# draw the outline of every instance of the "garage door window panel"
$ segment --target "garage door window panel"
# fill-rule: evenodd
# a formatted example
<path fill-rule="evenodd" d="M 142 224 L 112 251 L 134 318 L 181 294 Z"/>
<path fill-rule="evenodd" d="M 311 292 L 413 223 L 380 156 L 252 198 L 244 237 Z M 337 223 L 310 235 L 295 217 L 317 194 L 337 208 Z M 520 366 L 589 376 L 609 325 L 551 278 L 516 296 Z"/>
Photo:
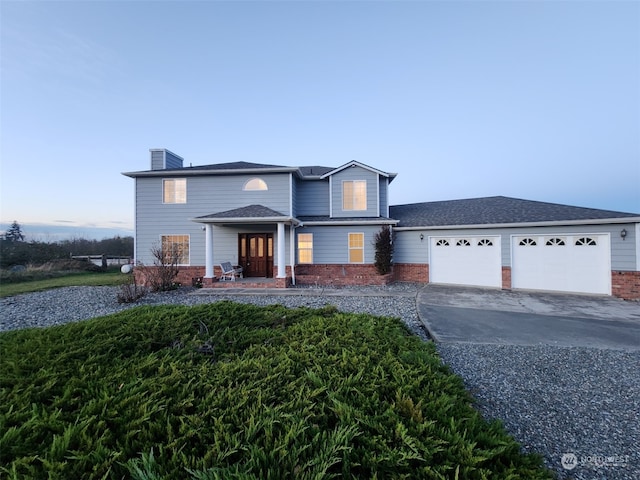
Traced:
<path fill-rule="evenodd" d="M 596 246 L 597 244 L 596 240 L 593 239 L 588 237 L 583 237 L 576 240 L 575 245 L 578 246 Z"/>

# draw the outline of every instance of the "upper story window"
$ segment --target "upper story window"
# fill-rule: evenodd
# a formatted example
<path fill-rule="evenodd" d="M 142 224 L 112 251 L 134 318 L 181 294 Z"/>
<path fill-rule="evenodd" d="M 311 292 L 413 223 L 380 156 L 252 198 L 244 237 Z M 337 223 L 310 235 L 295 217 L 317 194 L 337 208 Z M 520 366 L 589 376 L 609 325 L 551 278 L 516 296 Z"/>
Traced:
<path fill-rule="evenodd" d="M 175 179 L 163 179 L 163 203 L 172 204 L 182 204 L 186 203 L 187 195 L 187 183 L 185 178 L 179 178 Z"/>
<path fill-rule="evenodd" d="M 269 189 L 265 181 L 261 179 L 256 177 L 248 180 L 243 187 L 243 191 L 265 191 Z"/>
<path fill-rule="evenodd" d="M 343 210 L 348 211 L 363 211 L 367 209 L 367 184 L 366 180 L 354 180 L 350 181 L 343 181 Z"/>

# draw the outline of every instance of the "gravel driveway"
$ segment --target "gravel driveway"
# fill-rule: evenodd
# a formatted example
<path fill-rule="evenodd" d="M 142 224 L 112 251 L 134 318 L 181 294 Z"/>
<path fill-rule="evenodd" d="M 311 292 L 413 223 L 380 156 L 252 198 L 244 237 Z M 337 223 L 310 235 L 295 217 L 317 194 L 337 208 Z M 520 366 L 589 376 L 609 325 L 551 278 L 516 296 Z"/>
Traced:
<path fill-rule="evenodd" d="M 562 479 L 577 479 L 638 480 L 640 472 L 640 353 L 588 348 L 495 345 L 439 344 L 438 349 L 444 361 L 465 380 L 466 385 L 477 400 L 477 407 L 487 419 L 501 419 L 506 428 L 522 445 L 525 452 L 536 452 L 543 455 L 546 463 Z M 357 295 L 364 289 L 353 290 L 354 296 L 274 296 L 194 295 L 187 289 L 161 294 L 150 294 L 138 304 L 180 304 L 193 305 L 226 299 L 259 305 L 280 304 L 289 307 L 303 306 L 316 307 L 332 304 L 344 311 L 401 317 L 410 329 L 423 339 L 427 338 L 417 315 L 415 299 L 419 286 L 398 284 L 387 287 L 372 287 L 365 290 L 369 296 Z M 21 295 L 0 300 L 0 331 L 60 324 L 118 312 L 131 307 L 116 303 L 117 287 L 69 287 L 44 292 Z M 369 295 L 381 291 L 380 297 Z"/>

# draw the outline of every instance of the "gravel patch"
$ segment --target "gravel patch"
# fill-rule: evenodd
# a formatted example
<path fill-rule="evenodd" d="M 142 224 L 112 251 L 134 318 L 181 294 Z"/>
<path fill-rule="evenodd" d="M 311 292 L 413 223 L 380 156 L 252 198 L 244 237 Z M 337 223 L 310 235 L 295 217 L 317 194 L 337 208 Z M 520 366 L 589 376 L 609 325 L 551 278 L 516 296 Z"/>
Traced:
<path fill-rule="evenodd" d="M 542 454 L 548 467 L 554 470 L 560 479 L 590 480 L 595 479 L 620 480 L 638 480 L 640 475 L 640 353 L 615 350 L 542 346 L 476 345 L 459 344 L 438 344 L 438 349 L 444 362 L 463 378 L 468 389 L 477 400 L 477 407 L 486 419 L 500 419 L 507 430 L 522 446 L 524 451 Z"/>
<path fill-rule="evenodd" d="M 320 308 L 330 304 L 345 312 L 364 313 L 401 318 L 412 332 L 426 340 L 428 336 L 419 320 L 415 303 L 415 298 L 418 287 L 412 284 L 399 284 L 386 287 L 369 287 L 354 289 L 340 289 L 340 295 L 332 295 L 330 291 L 319 289 L 310 290 L 310 295 L 246 295 L 216 292 L 209 295 L 203 290 L 184 288 L 169 292 L 159 293 L 150 293 L 134 304 L 119 304 L 116 299 L 120 287 L 68 287 L 4 298 L 0 302 L 2 314 L 0 320 L 0 331 L 37 327 L 46 327 L 93 318 L 119 312 L 135 306 L 168 304 L 195 305 L 227 300 L 263 306 L 277 304 L 290 308 L 301 307 Z"/>
<path fill-rule="evenodd" d="M 457 344 L 437 344 L 442 360 L 463 378 L 467 387 L 477 401 L 477 409 L 488 419 L 500 419 L 509 433 L 521 443 L 524 451 L 542 454 L 548 467 L 554 470 L 560 479 L 590 480 L 595 479 L 620 480 L 638 480 L 640 472 L 640 353 L 586 348 Z M 410 330 L 424 340 L 428 339 L 417 314 L 415 299 L 419 286 L 412 284 L 395 284 L 391 286 L 342 289 L 339 296 L 317 289 L 307 295 L 234 295 L 230 293 L 208 295 L 194 289 L 184 288 L 172 292 L 149 294 L 135 304 L 119 305 L 115 299 L 120 287 L 70 287 L 0 299 L 0 331 L 57 325 L 115 313 L 135 306 L 169 304 L 193 305 L 228 300 L 261 306 L 275 304 L 293 308 L 302 306 L 316 309 L 330 304 L 343 311 L 401 318 Z"/>

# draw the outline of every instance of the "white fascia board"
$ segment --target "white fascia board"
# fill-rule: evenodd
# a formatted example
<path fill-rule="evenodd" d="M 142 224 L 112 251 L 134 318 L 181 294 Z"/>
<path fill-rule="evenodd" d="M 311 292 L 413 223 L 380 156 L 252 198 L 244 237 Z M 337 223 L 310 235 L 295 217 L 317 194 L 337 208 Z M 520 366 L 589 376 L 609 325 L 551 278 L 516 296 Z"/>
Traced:
<path fill-rule="evenodd" d="M 178 176 L 215 175 L 219 176 L 228 175 L 253 174 L 268 173 L 289 173 L 294 172 L 298 169 L 289 167 L 279 168 L 247 169 L 223 169 L 219 170 L 213 169 L 200 169 L 196 166 L 194 167 L 185 167 L 181 169 L 166 169 L 149 171 L 127 172 L 122 172 L 122 174 L 133 178 L 138 177 L 171 176 Z"/>
<path fill-rule="evenodd" d="M 396 225 L 399 221 L 390 219 L 382 220 L 378 219 L 366 220 L 358 220 L 354 221 L 334 219 L 330 221 L 314 221 L 302 222 L 302 226 L 338 226 L 361 225 Z"/>
<path fill-rule="evenodd" d="M 392 174 L 379 170 L 354 160 L 346 164 L 336 168 L 325 174 L 320 177 L 322 179 L 333 175 L 345 169 L 353 166 L 357 166 L 370 171 L 376 173 L 385 177 L 393 176 L 394 177 L 398 174 Z"/>
<path fill-rule="evenodd" d="M 290 216 L 288 217 L 240 217 L 218 218 L 190 218 L 190 221 L 205 224 L 267 224 L 283 222 L 289 224 L 298 225 L 302 223 L 299 220 Z"/>
<path fill-rule="evenodd" d="M 401 227 L 396 227 L 396 230 L 401 231 L 438 230 L 484 229 L 512 228 L 529 227 L 560 226 L 587 225 L 622 224 L 634 224 L 640 221 L 640 217 L 627 217 L 625 218 L 597 219 L 585 220 L 573 220 L 559 221 L 537 222 L 505 223 L 495 224 L 485 224 L 453 225 L 423 226 Z"/>

